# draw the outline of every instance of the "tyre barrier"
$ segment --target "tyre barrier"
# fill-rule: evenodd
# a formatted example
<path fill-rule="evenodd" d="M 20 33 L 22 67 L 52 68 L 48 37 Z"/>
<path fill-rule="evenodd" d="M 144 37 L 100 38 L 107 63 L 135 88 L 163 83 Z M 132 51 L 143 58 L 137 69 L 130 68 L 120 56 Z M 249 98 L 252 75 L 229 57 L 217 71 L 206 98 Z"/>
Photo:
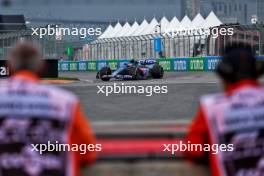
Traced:
<path fill-rule="evenodd" d="M 206 57 L 202 57 L 184 58 L 165 58 L 157 59 L 158 63 L 163 67 L 164 71 L 174 71 L 178 72 L 195 71 L 214 71 L 222 57 L 220 56 L 210 56 Z M 87 61 L 59 61 L 58 66 L 59 71 L 98 71 L 102 68 L 106 66 L 110 67 L 112 70 L 116 70 L 117 68 L 122 67 L 125 63 L 129 62 L 129 59 L 122 59 L 120 60 L 109 60 Z M 257 57 L 258 61 L 264 62 L 264 56 L 259 56 Z"/>

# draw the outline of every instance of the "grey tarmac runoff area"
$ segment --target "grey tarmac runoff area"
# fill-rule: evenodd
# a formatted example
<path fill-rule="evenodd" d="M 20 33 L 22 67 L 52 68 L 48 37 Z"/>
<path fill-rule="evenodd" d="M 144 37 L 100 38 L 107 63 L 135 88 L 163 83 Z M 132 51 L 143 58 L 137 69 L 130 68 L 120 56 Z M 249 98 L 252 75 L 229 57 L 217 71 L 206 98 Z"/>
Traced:
<path fill-rule="evenodd" d="M 166 72 L 163 79 L 156 79 L 133 81 L 120 81 L 112 80 L 109 82 L 104 82 L 95 79 L 96 73 L 86 72 L 60 72 L 59 77 L 76 77 L 80 79 L 80 81 L 75 83 L 59 85 L 61 87 L 75 93 L 80 99 L 86 115 L 87 115 L 92 122 L 118 122 L 116 123 L 131 121 L 135 122 L 139 121 L 160 122 L 165 122 L 181 120 L 191 120 L 194 116 L 198 108 L 200 95 L 214 93 L 221 90 L 221 85 L 219 84 L 219 80 L 213 72 Z M 109 85 L 113 85 L 115 82 L 120 86 L 122 82 L 126 85 L 141 85 L 146 86 L 151 85 L 168 86 L 168 94 L 153 94 L 152 96 L 148 97 L 142 94 L 110 94 L 109 96 L 105 96 L 105 94 L 97 94 L 99 88 L 96 86 Z"/>

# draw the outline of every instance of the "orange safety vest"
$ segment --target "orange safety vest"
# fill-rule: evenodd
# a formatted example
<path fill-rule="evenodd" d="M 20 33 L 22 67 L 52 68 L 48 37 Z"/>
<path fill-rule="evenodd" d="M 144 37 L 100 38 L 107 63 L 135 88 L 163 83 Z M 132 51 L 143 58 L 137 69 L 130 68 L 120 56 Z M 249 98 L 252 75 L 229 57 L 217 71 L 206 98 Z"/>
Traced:
<path fill-rule="evenodd" d="M 189 129 L 186 139 L 186 144 L 188 140 L 192 144 L 218 144 L 233 145 L 233 151 L 221 151 L 220 149 L 218 154 L 207 153 L 202 151 L 190 151 L 186 152 L 186 156 L 191 159 L 198 159 L 200 158 L 209 159 L 212 173 L 215 176 L 250 176 L 248 175 L 260 176 L 264 175 L 264 159 L 263 155 L 264 151 L 264 89 L 261 88 L 257 82 L 250 80 L 246 80 L 240 82 L 233 86 L 224 94 L 217 94 L 205 96 L 201 98 L 201 102 L 200 109 Z"/>
<path fill-rule="evenodd" d="M 74 144 L 78 145 L 85 144 L 95 144 L 95 137 L 84 115 L 81 110 L 79 101 L 73 94 L 55 87 L 48 85 L 41 84 L 35 75 L 26 71 L 21 71 L 13 76 L 9 79 L 0 81 L 0 175 L 9 176 L 13 175 L 22 176 L 41 176 L 45 175 L 54 176 L 78 176 L 79 172 L 80 166 L 84 164 L 90 164 L 94 161 L 96 156 L 95 151 L 91 151 L 83 154 L 76 150 L 72 151 L 55 151 L 60 149 L 50 149 L 50 151 L 46 151 L 41 154 L 37 151 L 33 149 L 32 145 L 41 144 L 47 144 L 49 140 L 52 144 Z"/>

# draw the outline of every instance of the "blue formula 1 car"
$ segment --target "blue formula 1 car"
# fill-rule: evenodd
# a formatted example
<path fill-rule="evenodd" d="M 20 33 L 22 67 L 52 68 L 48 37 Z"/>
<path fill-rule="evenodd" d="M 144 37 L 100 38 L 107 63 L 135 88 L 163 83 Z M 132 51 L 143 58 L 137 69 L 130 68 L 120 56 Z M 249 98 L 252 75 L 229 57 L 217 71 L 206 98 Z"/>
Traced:
<path fill-rule="evenodd" d="M 141 80 L 150 78 L 159 79 L 163 77 L 164 73 L 163 67 L 158 64 L 156 60 L 152 59 L 149 59 L 145 60 L 138 60 L 140 61 L 131 60 L 130 62 L 124 63 L 121 67 L 114 71 L 111 70 L 110 67 L 104 67 L 98 72 L 96 77 L 97 79 L 101 79 L 103 81 L 108 81 L 113 78 L 120 80 Z"/>

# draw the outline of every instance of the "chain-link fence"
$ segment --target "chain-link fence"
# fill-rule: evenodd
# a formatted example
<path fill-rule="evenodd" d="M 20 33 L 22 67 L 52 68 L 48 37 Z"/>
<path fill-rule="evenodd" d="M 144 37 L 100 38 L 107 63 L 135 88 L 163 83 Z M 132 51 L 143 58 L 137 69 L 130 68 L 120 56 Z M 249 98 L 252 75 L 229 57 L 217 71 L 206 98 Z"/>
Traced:
<path fill-rule="evenodd" d="M 36 36 L 37 37 L 32 36 L 31 34 L 31 30 L 20 30 L 18 31 L 5 31 L 5 32 L 0 34 L 0 59 L 5 59 L 8 53 L 13 46 L 18 42 L 27 41 L 31 41 L 35 44 L 41 46 L 42 53 L 46 55 L 43 56 L 47 57 L 51 57 L 55 55 L 55 42 L 46 38 L 41 39 Z"/>
<path fill-rule="evenodd" d="M 84 56 L 82 56 L 82 51 L 83 41 L 69 40 L 58 40 L 57 41 L 56 36 L 49 36 L 47 35 L 41 38 L 40 37 L 36 35 L 32 35 L 32 30 L 30 29 L 26 29 L 28 30 L 10 31 L 6 31 L 2 34 L 0 30 L 0 59 L 5 59 L 7 55 L 10 50 L 17 42 L 28 41 L 32 42 L 37 46 L 39 47 L 41 51 L 44 58 L 47 59 L 68 59 L 72 60 L 76 59 L 80 59 Z M 73 55 L 69 57 L 67 54 L 67 49 L 70 45 L 73 49 Z"/>
<path fill-rule="evenodd" d="M 182 36 L 170 37 L 164 34 L 150 35 L 140 36 L 126 37 L 108 38 L 110 39 L 97 40 L 88 45 L 84 47 L 86 52 L 88 49 L 87 59 L 92 60 L 96 60 L 125 59 L 129 59 L 133 58 L 135 59 L 164 57 L 168 58 L 181 57 L 189 57 L 212 56 L 218 56 L 223 54 L 223 51 L 226 45 L 232 43 L 237 42 L 241 42 L 250 45 L 254 50 L 257 55 L 263 54 L 263 25 L 252 25 L 248 26 L 234 25 L 225 25 L 217 27 L 220 29 L 217 31 L 224 30 L 228 30 L 228 28 L 233 28 L 233 35 L 207 35 L 209 36 L 201 35 L 190 35 Z M 156 37 L 160 37 L 162 42 L 162 52 L 154 52 L 154 42 Z"/>
<path fill-rule="evenodd" d="M 235 25 L 231 25 L 227 26 L 219 26 L 222 28 L 233 28 L 234 30 L 233 35 L 219 35 L 216 37 L 212 35 L 207 36 L 203 35 L 191 35 L 171 37 L 164 34 L 147 35 L 143 36 L 125 37 L 111 38 L 100 40 L 96 40 L 89 44 L 85 44 L 86 42 L 82 40 L 74 40 L 66 39 L 57 41 L 56 36 L 49 36 L 47 35 L 41 38 L 39 36 L 33 35 L 31 29 L 6 32 L 2 34 L 0 30 L 0 59 L 5 59 L 9 50 L 19 41 L 31 41 L 40 47 L 44 58 L 52 59 L 75 60 L 100 60 L 123 59 L 127 59 L 158 58 L 163 57 L 167 58 L 184 57 L 216 56 L 223 54 L 223 49 L 227 44 L 235 42 L 240 42 L 251 45 L 257 55 L 262 55 L 264 50 L 263 44 L 264 34 L 264 29 L 262 25 L 251 25 L 247 26 Z M 155 38 L 161 37 L 162 48 L 160 52 L 155 52 L 154 49 Z M 70 45 L 73 50 L 72 56 L 67 55 L 67 49 Z"/>

